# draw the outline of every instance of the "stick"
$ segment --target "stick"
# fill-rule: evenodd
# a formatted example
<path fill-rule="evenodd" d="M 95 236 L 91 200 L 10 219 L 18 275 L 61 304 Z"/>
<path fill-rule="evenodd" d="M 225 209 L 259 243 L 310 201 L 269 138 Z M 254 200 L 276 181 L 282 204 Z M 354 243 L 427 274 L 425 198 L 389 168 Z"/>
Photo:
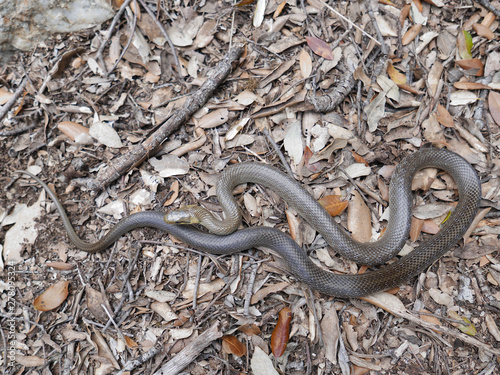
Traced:
<path fill-rule="evenodd" d="M 109 164 L 108 168 L 103 171 L 95 178 L 77 179 L 73 180 L 74 184 L 85 187 L 91 190 L 102 190 L 112 182 L 135 166 L 138 165 L 153 154 L 155 148 L 160 145 L 163 141 L 189 119 L 192 114 L 202 107 L 213 94 L 218 87 L 227 77 L 231 70 L 231 64 L 239 59 L 243 51 L 243 46 L 238 46 L 229 51 L 227 55 L 215 68 L 211 70 L 207 79 L 199 89 L 189 98 L 186 101 L 182 108 L 177 111 L 167 120 L 151 135 L 143 142 L 131 148 L 129 152 L 123 154 L 112 160 Z"/>
<path fill-rule="evenodd" d="M 156 375 L 175 375 L 179 373 L 196 359 L 201 352 L 215 340 L 221 337 L 223 335 L 219 330 L 219 323 L 217 322 L 210 328 L 200 335 L 183 349 L 173 358 L 153 374 Z"/>

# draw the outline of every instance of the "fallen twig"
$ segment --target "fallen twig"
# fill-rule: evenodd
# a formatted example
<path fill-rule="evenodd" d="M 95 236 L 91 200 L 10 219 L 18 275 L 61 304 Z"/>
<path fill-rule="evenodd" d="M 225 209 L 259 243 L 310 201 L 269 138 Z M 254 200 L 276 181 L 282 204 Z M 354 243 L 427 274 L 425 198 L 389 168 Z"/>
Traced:
<path fill-rule="evenodd" d="M 219 330 L 219 324 L 218 322 L 195 339 L 183 349 L 174 357 L 153 374 L 156 375 L 175 375 L 179 373 L 196 359 L 201 352 L 215 340 L 221 337 L 223 335 Z"/>
<path fill-rule="evenodd" d="M 0 112 L 0 123 L 1 123 L 3 119 L 7 114 L 9 110 L 10 110 L 17 100 L 22 94 L 27 83 L 28 79 L 26 76 L 23 80 L 16 91 L 12 97 L 1 107 Z"/>
<path fill-rule="evenodd" d="M 161 144 L 165 139 L 187 121 L 191 115 L 203 106 L 229 74 L 231 70 L 231 64 L 235 61 L 239 59 L 243 51 L 243 46 L 238 46 L 229 51 L 227 55 L 215 68 L 211 70 L 210 75 L 200 88 L 187 99 L 182 108 L 177 111 L 167 120 L 151 135 L 146 140 L 130 149 L 130 152 L 124 154 L 111 161 L 107 169 L 103 171 L 95 178 L 78 179 L 72 180 L 74 184 L 85 187 L 92 190 L 101 190 L 115 180 L 132 168 L 151 156 L 155 148 Z"/>

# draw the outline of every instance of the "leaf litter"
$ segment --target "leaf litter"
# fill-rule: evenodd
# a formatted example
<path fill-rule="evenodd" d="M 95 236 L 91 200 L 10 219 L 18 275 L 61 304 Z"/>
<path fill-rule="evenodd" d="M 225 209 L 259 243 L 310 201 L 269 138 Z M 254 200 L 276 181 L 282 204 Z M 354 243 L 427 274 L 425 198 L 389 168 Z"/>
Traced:
<path fill-rule="evenodd" d="M 158 371 L 222 321 L 223 341 L 208 340 L 206 352 L 184 370 L 192 374 L 210 374 L 215 369 L 258 374 L 275 373 L 347 373 L 350 364 L 356 373 L 408 373 L 443 372 L 460 367 L 464 373 L 497 372 L 500 299 L 498 268 L 500 193 L 500 71 L 497 45 L 500 19 L 479 4 L 463 7 L 448 7 L 439 2 L 381 2 L 369 6 L 359 3 L 334 4 L 334 12 L 318 0 L 305 3 L 265 1 L 249 2 L 235 8 L 229 3 L 176 4 L 158 17 L 177 50 L 174 57 L 160 28 L 143 8 L 133 5 L 139 22 L 131 35 L 131 17 L 116 29 L 109 48 L 98 54 L 99 41 L 90 30 L 43 42 L 35 52 L 17 54 L 14 62 L 4 65 L 0 87 L 0 104 L 9 102 L 24 75 L 21 62 L 30 78 L 23 95 L 2 122 L 2 213 L 3 262 L 14 259 L 16 304 L 10 314 L 25 321 L 16 325 L 17 355 L 11 364 L 16 371 L 46 366 L 53 371 L 111 373 L 147 353 L 154 359 L 136 364 L 135 374 L 151 366 Z M 113 248 L 101 254 L 84 254 L 69 245 L 58 215 L 52 215 L 51 204 L 45 205 L 48 213 L 9 220 L 16 205 L 40 206 L 38 189 L 12 181 L 12 170 L 38 167 L 44 179 L 54 184 L 77 231 L 93 241 L 131 211 L 200 203 L 218 213 L 212 177 L 231 163 L 250 160 L 281 165 L 271 139 L 278 145 L 295 177 L 318 199 L 333 196 L 327 203 L 340 223 L 361 238 L 379 237 L 385 227 L 387 187 L 391 175 L 381 171 L 392 168 L 406 155 L 431 141 L 463 155 L 481 175 L 483 188 L 482 213 L 464 242 L 394 294 L 380 293 L 360 301 L 336 300 L 307 290 L 288 273 L 280 259 L 266 252 L 250 252 L 230 257 L 200 257 L 177 241 L 149 228 L 122 237 Z M 150 159 L 96 195 L 69 182 L 99 173 L 118 156 L 126 154 L 180 108 L 227 52 L 230 45 L 245 44 L 244 54 L 220 89 L 155 150 L 148 150 Z M 316 263 L 343 273 L 365 269 L 330 253 L 323 242 L 273 191 L 249 184 L 241 200 L 245 226 L 271 226 L 285 231 L 289 226 Z M 455 188 L 447 175 L 431 169 L 417 176 L 413 185 L 419 191 L 410 244 L 422 242 L 437 231 L 456 200 Z M 272 333 L 283 307 L 293 310 L 286 352 L 279 360 L 270 355 Z M 313 114 L 308 97 L 343 91 L 347 93 L 326 100 L 337 103 L 324 114 Z M 37 229 L 36 237 L 10 245 L 9 238 L 21 239 L 15 224 Z M 73 50 L 69 62 L 50 75 L 55 60 Z M 83 361 L 78 367 L 66 347 L 77 344 Z M 256 334 L 231 332 L 247 324 L 260 328 Z M 45 355 L 59 346 L 66 363 Z M 155 199 L 137 199 L 136 192 L 142 189 Z M 1 284 L 2 301 L 8 300 L 7 282 Z M 355 86 L 336 86 L 350 82 L 345 77 L 354 73 Z M 15 133 L 32 122 L 36 127 Z M 76 364 L 56 370 L 60 363 Z M 157 355 L 160 346 L 169 356 Z M 0 264 L 6 273 L 10 263 Z"/>

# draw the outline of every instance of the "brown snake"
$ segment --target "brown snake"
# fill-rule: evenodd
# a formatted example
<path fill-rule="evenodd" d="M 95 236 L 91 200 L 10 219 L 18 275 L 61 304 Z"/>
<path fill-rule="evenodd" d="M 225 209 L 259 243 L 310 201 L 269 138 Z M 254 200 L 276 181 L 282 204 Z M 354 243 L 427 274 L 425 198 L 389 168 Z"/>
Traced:
<path fill-rule="evenodd" d="M 153 227 L 169 233 L 195 248 L 216 254 L 230 254 L 260 246 L 272 249 L 282 257 L 295 277 L 320 292 L 337 297 L 359 297 L 399 285 L 422 271 L 456 244 L 467 230 L 475 216 L 481 195 L 480 181 L 472 166 L 460 156 L 450 151 L 435 149 L 424 149 L 406 156 L 397 167 L 390 184 L 389 198 L 391 214 L 385 234 L 378 241 L 370 243 L 360 243 L 352 239 L 310 195 L 297 182 L 275 168 L 263 164 L 243 163 L 232 166 L 222 173 L 217 185 L 218 198 L 224 209 L 225 221 L 215 220 L 205 212 L 189 207 L 171 215 L 153 211 L 140 212 L 123 219 L 100 240 L 94 243 L 88 243 L 81 240 L 74 230 L 61 204 L 54 193 L 37 177 L 23 171 L 17 172 L 30 175 L 40 183 L 54 201 L 70 239 L 76 247 L 88 252 L 98 252 L 107 248 L 123 234 L 137 227 Z M 202 232 L 189 226 L 167 224 L 165 220 L 177 219 L 186 220 L 185 213 L 190 217 L 186 221 L 192 221 L 192 213 L 210 229 L 222 227 L 226 233 L 237 228 L 241 220 L 241 214 L 232 193 L 234 186 L 246 182 L 254 182 L 273 189 L 319 232 L 336 251 L 348 258 L 364 264 L 379 264 L 394 257 L 401 249 L 409 235 L 412 203 L 411 184 L 415 172 L 426 167 L 435 167 L 447 171 L 456 182 L 459 194 L 459 202 L 440 232 L 400 259 L 375 271 L 357 275 L 340 275 L 321 269 L 313 263 L 304 251 L 288 236 L 276 229 L 265 227 L 243 229 L 221 236 Z"/>

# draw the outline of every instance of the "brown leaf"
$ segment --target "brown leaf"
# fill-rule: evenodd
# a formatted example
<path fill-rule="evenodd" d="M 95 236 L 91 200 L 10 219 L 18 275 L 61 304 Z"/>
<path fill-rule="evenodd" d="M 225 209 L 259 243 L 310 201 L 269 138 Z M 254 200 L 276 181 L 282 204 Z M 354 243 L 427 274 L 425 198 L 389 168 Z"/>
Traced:
<path fill-rule="evenodd" d="M 0 105 L 2 105 L 6 103 L 14 94 L 2 88 L 0 88 Z"/>
<path fill-rule="evenodd" d="M 403 46 L 407 45 L 415 39 L 416 37 L 420 32 L 422 28 L 422 25 L 420 24 L 416 24 L 410 28 L 404 35 L 402 38 L 402 44 Z"/>
<path fill-rule="evenodd" d="M 369 165 L 367 161 L 361 156 L 355 152 L 351 150 L 351 152 L 354 158 L 357 163 L 362 163 L 369 167 Z"/>
<path fill-rule="evenodd" d="M 420 312 L 420 318 L 425 321 L 432 324 L 441 325 L 441 323 L 439 319 L 437 317 L 433 316 L 431 312 L 425 309 L 422 309 L 418 312 Z"/>
<path fill-rule="evenodd" d="M 125 342 L 128 347 L 132 349 L 138 348 L 139 346 L 134 340 L 127 336 L 123 336 L 125 337 Z"/>
<path fill-rule="evenodd" d="M 468 73 L 474 74 L 476 76 L 482 76 L 484 73 L 484 66 L 481 60 L 476 58 L 472 59 L 470 59 L 460 60 L 456 61 L 456 64 L 465 70 L 470 71 L 472 71 Z"/>
<path fill-rule="evenodd" d="M 262 300 L 267 296 L 270 294 L 274 294 L 278 292 L 279 292 L 291 284 L 287 283 L 289 282 L 281 282 L 279 283 L 270 285 L 270 286 L 261 289 L 254 293 L 251 299 L 251 304 L 254 304 Z"/>
<path fill-rule="evenodd" d="M 439 225 L 435 223 L 432 219 L 427 219 L 425 220 L 421 230 L 422 232 L 430 234 L 435 234 L 439 233 L 440 229 Z"/>
<path fill-rule="evenodd" d="M 169 199 L 164 203 L 164 207 L 167 207 L 171 205 L 177 198 L 179 194 L 179 184 L 178 180 L 174 180 L 170 188 L 169 194 L 171 194 Z"/>
<path fill-rule="evenodd" d="M 477 23 L 472 25 L 473 28 L 479 36 L 481 36 L 489 40 L 493 40 L 495 37 L 494 33 L 486 26 L 481 24 L 477 24 Z"/>
<path fill-rule="evenodd" d="M 308 78 L 310 75 L 312 71 L 312 60 L 309 54 L 305 49 L 303 49 L 300 54 L 299 58 L 299 62 L 302 76 L 304 78 Z"/>
<path fill-rule="evenodd" d="M 454 122 L 453 118 L 449 112 L 447 111 L 445 107 L 439 104 L 438 103 L 436 118 L 439 123 L 443 126 L 448 127 L 454 127 Z"/>
<path fill-rule="evenodd" d="M 107 322 L 109 318 L 105 310 L 103 309 L 102 305 L 108 307 L 108 302 L 102 293 L 98 291 L 87 285 L 86 290 L 87 303 L 87 307 L 92 314 L 97 319 L 102 322 Z M 111 312 L 111 308 L 108 308 L 108 311 Z"/>
<path fill-rule="evenodd" d="M 46 265 L 55 269 L 62 270 L 69 270 L 74 269 L 75 266 L 74 265 L 63 262 L 47 262 Z"/>
<path fill-rule="evenodd" d="M 275 19 L 280 16 L 280 15 L 284 8 L 286 4 L 286 1 L 282 1 L 278 6 L 276 10 L 273 15 L 273 19 Z"/>
<path fill-rule="evenodd" d="M 241 357 L 247 353 L 246 346 L 242 343 L 234 336 L 230 335 L 227 335 L 222 337 L 222 347 L 224 351 L 225 352 L 229 354 L 233 354 L 237 356 L 237 357 Z"/>
<path fill-rule="evenodd" d="M 320 198 L 318 202 L 324 207 L 329 214 L 333 217 L 340 215 L 347 207 L 348 206 L 348 202 L 346 201 L 342 201 L 340 195 L 328 195 L 330 196 L 325 196 L 321 198 Z"/>
<path fill-rule="evenodd" d="M 480 25 L 482 25 L 489 28 L 493 23 L 494 22 L 496 17 L 494 13 L 490 11 L 484 18 Z"/>
<path fill-rule="evenodd" d="M 253 324 L 244 324 L 238 328 L 238 330 L 244 333 L 248 336 L 257 335 L 261 333 L 261 331 L 259 327 L 257 325 Z"/>
<path fill-rule="evenodd" d="M 89 129 L 77 123 L 76 123 L 69 121 L 63 121 L 58 124 L 58 129 L 69 138 L 73 141 L 80 135 L 83 133 L 89 133 Z"/>
<path fill-rule="evenodd" d="M 395 69 L 391 62 L 390 61 L 387 68 L 387 72 L 391 80 L 398 85 L 407 83 L 406 82 L 406 76 Z"/>
<path fill-rule="evenodd" d="M 271 349 L 274 356 L 278 358 L 282 356 L 286 348 L 289 339 L 290 327 L 292 319 L 292 313 L 289 307 L 284 307 L 279 313 L 278 321 L 276 326 L 272 333 L 271 340 Z"/>
<path fill-rule="evenodd" d="M 235 5 L 236 7 L 240 7 L 248 5 L 253 4 L 255 0 L 243 0 L 241 1 Z"/>
<path fill-rule="evenodd" d="M 415 242 L 420 234 L 424 223 L 424 220 L 416 218 L 412 215 L 410 233 L 410 237 L 413 242 Z"/>
<path fill-rule="evenodd" d="M 490 113 L 495 122 L 500 126 L 500 93 L 495 92 L 491 91 L 489 94 L 488 99 L 488 104 Z"/>
<path fill-rule="evenodd" d="M 333 57 L 333 52 L 328 44 L 324 41 L 318 38 L 309 36 L 306 39 L 308 45 L 314 53 L 328 60 L 333 60 L 334 56 Z"/>
<path fill-rule="evenodd" d="M 411 8 L 411 4 L 406 4 L 401 10 L 401 12 L 399 18 L 401 26 L 403 26 L 404 22 L 408 16 Z"/>
<path fill-rule="evenodd" d="M 349 206 L 347 222 L 348 230 L 352 233 L 352 237 L 356 240 L 362 242 L 368 242 L 371 237 L 371 217 L 369 208 L 366 205 L 359 193 L 355 191 L 352 196 L 352 200 L 349 202 Z"/>
<path fill-rule="evenodd" d="M 68 295 L 69 281 L 59 281 L 59 282 L 51 286 L 46 290 L 40 296 L 35 299 L 33 304 L 35 309 L 41 311 L 49 311 L 59 306 L 64 302 Z"/>
<path fill-rule="evenodd" d="M 413 0 L 413 2 L 419 11 L 421 14 L 423 10 L 423 6 L 420 0 Z"/>
<path fill-rule="evenodd" d="M 380 4 L 389 5 L 396 7 L 394 3 L 393 3 L 389 0 L 380 0 L 378 1 Z"/>
<path fill-rule="evenodd" d="M 461 90 L 467 90 L 486 89 L 490 89 L 492 88 L 488 86 L 481 83 L 475 82 L 467 82 L 459 81 L 454 83 L 454 87 Z"/>

